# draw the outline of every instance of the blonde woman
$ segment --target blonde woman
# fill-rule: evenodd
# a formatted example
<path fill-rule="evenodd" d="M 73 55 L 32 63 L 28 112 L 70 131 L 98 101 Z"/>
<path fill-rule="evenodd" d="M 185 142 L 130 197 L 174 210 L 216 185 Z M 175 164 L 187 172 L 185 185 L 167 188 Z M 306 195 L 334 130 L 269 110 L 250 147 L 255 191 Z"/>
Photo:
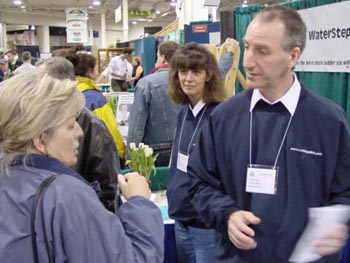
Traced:
<path fill-rule="evenodd" d="M 68 167 L 74 165 L 77 160 L 78 146 L 82 131 L 75 119 L 84 107 L 84 97 L 76 87 L 76 81 L 54 79 L 41 67 L 28 73 L 20 74 L 0 84 L 0 209 L 0 231 L 1 235 L 0 256 L 2 263 L 23 262 L 85 262 L 89 263 L 104 262 L 163 262 L 163 242 L 164 235 L 163 224 L 159 210 L 149 199 L 150 191 L 144 178 L 135 173 L 128 174 L 124 177 L 119 175 L 119 186 L 128 201 L 119 209 L 117 215 L 106 210 L 91 187 L 83 178 Z M 42 182 L 49 178 L 54 178 L 47 190 L 41 205 L 34 212 L 35 218 L 32 231 L 31 224 L 31 214 L 36 192 Z"/>

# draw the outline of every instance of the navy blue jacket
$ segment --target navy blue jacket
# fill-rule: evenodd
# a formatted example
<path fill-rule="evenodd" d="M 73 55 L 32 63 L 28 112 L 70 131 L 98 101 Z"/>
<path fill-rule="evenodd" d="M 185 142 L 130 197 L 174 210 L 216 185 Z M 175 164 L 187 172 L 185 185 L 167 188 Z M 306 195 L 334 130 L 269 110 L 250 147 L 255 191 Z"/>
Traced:
<path fill-rule="evenodd" d="M 188 171 L 191 180 L 190 193 L 192 203 L 207 225 L 224 232 L 227 232 L 227 220 L 232 213 L 238 210 L 248 210 L 263 220 L 260 224 L 252 227 L 256 233 L 257 249 L 245 251 L 237 249 L 234 262 L 287 262 L 290 255 L 307 222 L 307 208 L 334 204 L 350 204 L 350 130 L 343 110 L 332 102 L 302 87 L 297 107 L 277 164 L 279 169 L 277 195 L 250 193 L 245 192 L 247 166 L 249 162 L 249 138 L 250 116 L 249 110 L 252 90 L 245 91 L 218 106 L 213 112 L 198 138 L 197 146 L 190 157 Z M 281 103 L 271 108 L 259 102 L 253 112 L 253 134 L 252 163 L 268 165 L 273 165 L 284 132 L 290 115 Z M 327 257 L 318 262 L 331 262 Z"/>
<path fill-rule="evenodd" d="M 186 120 L 185 120 L 181 139 L 180 150 L 183 154 L 189 149 L 189 154 L 191 154 L 197 141 L 201 128 L 204 126 L 208 119 L 210 114 L 217 104 L 213 105 L 208 105 L 202 108 L 200 112 L 195 117 L 190 109 L 187 105 L 181 108 L 177 118 L 177 127 L 173 147 L 172 156 L 167 189 L 167 194 L 169 209 L 169 216 L 174 219 L 182 222 L 191 224 L 195 226 L 205 226 L 197 212 L 194 209 L 190 201 L 189 192 L 188 194 L 189 179 L 188 174 L 178 169 L 177 168 L 177 162 L 179 147 L 179 140 L 181 128 L 186 112 L 187 112 Z M 189 146 L 190 141 L 202 114 L 203 116 L 200 123 L 191 145 Z M 204 108 L 205 110 L 203 115 Z"/>

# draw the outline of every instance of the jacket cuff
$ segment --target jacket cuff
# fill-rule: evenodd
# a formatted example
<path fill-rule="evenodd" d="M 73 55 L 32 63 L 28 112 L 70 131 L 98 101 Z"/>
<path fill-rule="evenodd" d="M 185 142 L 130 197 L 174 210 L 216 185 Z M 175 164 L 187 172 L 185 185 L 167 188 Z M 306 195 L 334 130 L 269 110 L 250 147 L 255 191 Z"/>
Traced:
<path fill-rule="evenodd" d="M 237 211 L 242 210 L 235 207 L 230 207 L 226 209 L 225 212 L 225 218 L 224 222 L 227 230 L 228 224 L 229 217 L 232 216 L 230 215 Z"/>

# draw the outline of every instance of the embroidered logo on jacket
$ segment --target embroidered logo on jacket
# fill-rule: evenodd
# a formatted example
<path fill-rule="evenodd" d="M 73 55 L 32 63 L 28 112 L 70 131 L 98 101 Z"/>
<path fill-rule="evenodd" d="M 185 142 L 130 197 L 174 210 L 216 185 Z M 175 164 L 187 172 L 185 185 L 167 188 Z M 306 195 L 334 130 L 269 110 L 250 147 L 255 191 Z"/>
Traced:
<path fill-rule="evenodd" d="M 320 156 L 324 155 L 323 154 L 322 152 L 317 152 L 310 150 L 303 149 L 292 147 L 291 146 L 290 150 L 293 151 L 299 152 L 311 155 Z"/>

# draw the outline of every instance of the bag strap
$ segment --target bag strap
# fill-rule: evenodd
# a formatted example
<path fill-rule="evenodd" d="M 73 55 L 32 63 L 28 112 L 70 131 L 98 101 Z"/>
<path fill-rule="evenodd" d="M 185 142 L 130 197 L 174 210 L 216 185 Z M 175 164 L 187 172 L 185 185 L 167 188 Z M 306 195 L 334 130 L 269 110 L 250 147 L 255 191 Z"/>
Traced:
<path fill-rule="evenodd" d="M 40 209 L 43 233 L 44 237 L 45 245 L 46 250 L 49 261 L 49 263 L 53 263 L 55 262 L 51 251 L 49 242 L 48 241 L 47 234 L 45 226 L 44 211 L 44 197 L 47 189 L 52 182 L 56 179 L 56 175 L 53 175 L 48 177 L 41 183 L 36 191 L 31 213 L 31 237 L 32 243 L 33 257 L 34 263 L 39 263 L 38 250 L 37 246 L 35 226 L 36 212 L 37 208 L 40 202 Z"/>

